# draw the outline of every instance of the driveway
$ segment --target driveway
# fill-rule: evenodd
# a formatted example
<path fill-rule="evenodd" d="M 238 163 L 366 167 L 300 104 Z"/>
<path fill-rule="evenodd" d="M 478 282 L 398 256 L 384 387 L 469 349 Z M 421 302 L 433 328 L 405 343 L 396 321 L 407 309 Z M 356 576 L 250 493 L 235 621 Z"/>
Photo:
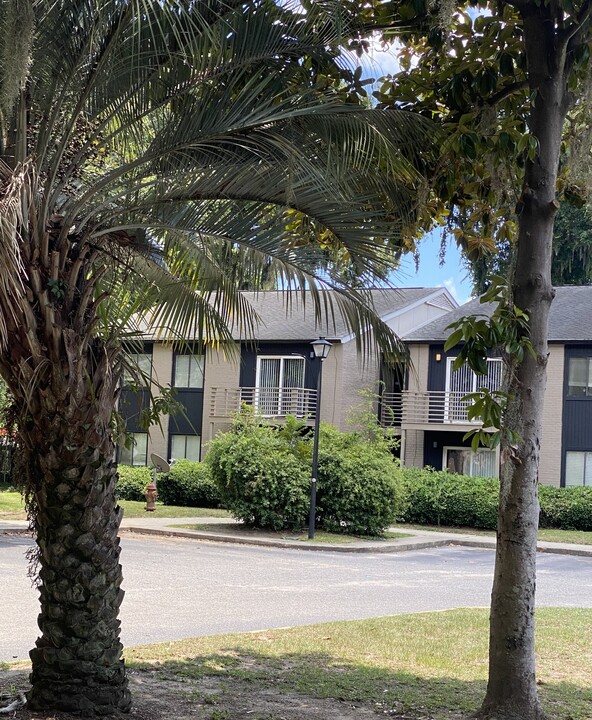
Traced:
<path fill-rule="evenodd" d="M 317 553 L 290 550 L 219 544 L 180 539 L 156 539 L 125 535 L 122 540 L 125 597 L 121 611 L 123 643 L 130 646 L 189 637 L 338 620 L 361 618 L 489 604 L 494 556 L 493 551 L 458 547 L 413 551 L 401 554 L 365 554 Z M 33 542 L 25 536 L 0 537 L 0 661 L 26 657 L 37 636 L 37 595 L 26 575 L 25 551 Z M 583 558 L 539 553 L 537 601 L 539 606 L 592 607 L 592 558 Z"/>

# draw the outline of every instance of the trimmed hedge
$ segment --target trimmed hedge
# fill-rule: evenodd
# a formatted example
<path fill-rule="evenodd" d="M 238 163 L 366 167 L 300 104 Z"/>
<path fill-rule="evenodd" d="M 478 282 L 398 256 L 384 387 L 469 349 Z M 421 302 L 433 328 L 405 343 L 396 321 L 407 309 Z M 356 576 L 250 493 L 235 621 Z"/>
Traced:
<path fill-rule="evenodd" d="M 430 469 L 401 468 L 401 476 L 408 495 L 408 505 L 400 520 L 411 523 L 495 529 L 497 524 L 497 512 L 499 497 L 499 480 L 492 478 L 469 477 Z M 580 530 L 592 530 L 592 487 L 574 487 L 560 488 L 539 486 L 539 500 L 541 508 L 539 523 L 541 528 L 550 528 Z"/>
<path fill-rule="evenodd" d="M 116 495 L 118 499 L 136 501 L 145 501 L 145 489 L 152 479 L 152 473 L 149 467 L 141 466 L 136 466 L 118 465 L 118 471 L 119 477 L 116 484 Z"/>
<path fill-rule="evenodd" d="M 401 468 L 402 480 L 407 492 L 408 506 L 402 517 L 405 522 L 424 524 L 470 527 L 485 529 L 495 529 L 497 524 L 497 512 L 499 493 L 499 483 L 497 479 L 474 477 L 451 474 L 444 471 L 436 471 L 429 469 Z"/>
<path fill-rule="evenodd" d="M 539 500 L 541 508 L 540 519 L 540 527 L 575 530 L 592 531 L 592 487 L 576 487 L 558 488 L 546 486 L 539 486 Z"/>
<path fill-rule="evenodd" d="M 210 508 L 217 508 L 220 504 L 220 494 L 216 483 L 212 476 L 209 465 L 205 463 L 193 462 L 182 459 L 173 464 L 169 473 L 158 476 L 157 485 L 160 501 L 167 505 Z"/>

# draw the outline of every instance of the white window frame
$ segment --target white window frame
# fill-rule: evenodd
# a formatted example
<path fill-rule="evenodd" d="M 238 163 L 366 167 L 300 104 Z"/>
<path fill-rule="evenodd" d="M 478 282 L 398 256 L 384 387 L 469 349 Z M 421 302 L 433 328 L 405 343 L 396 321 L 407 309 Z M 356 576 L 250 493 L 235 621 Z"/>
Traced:
<path fill-rule="evenodd" d="M 262 391 L 265 391 L 266 387 L 261 385 L 261 369 L 262 361 L 267 360 L 280 360 L 280 370 L 277 390 L 278 394 L 277 401 L 273 401 L 275 411 L 271 413 L 267 412 L 263 412 L 264 417 L 284 417 L 288 413 L 282 412 L 283 390 L 292 390 L 295 388 L 284 388 L 284 369 L 286 360 L 294 361 L 298 361 L 302 363 L 302 372 L 300 389 L 304 389 L 305 376 L 306 372 L 306 363 L 305 358 L 297 355 L 261 355 L 257 357 L 254 404 L 259 410 L 263 404 Z M 301 412 L 297 412 L 298 415 L 304 414 L 303 408 Z M 269 409 L 268 407 L 263 407 L 265 411 Z M 265 405 L 270 404 L 267 399 Z M 302 400 L 302 404 L 304 407 L 304 400 Z"/>
<path fill-rule="evenodd" d="M 476 475 L 471 472 L 470 471 L 469 476 L 474 477 L 499 477 L 499 448 L 494 449 L 486 448 L 478 448 L 476 452 L 469 447 L 465 446 L 444 446 L 442 454 L 442 468 L 447 471 L 448 463 L 448 451 L 458 451 L 469 452 L 473 455 L 488 453 L 495 453 L 495 473 L 493 476 L 487 475 L 488 476 Z M 471 460 L 471 470 L 473 470 L 473 460 Z"/>
<path fill-rule="evenodd" d="M 478 388 L 483 386 L 483 383 L 479 383 L 479 378 L 484 378 L 484 375 L 478 375 L 472 370 L 464 365 L 464 370 L 471 379 L 471 389 L 464 391 L 451 391 L 452 377 L 453 373 L 461 371 L 452 369 L 456 357 L 447 357 L 446 368 L 445 400 L 444 421 L 450 423 L 469 423 L 468 418 L 466 416 L 466 409 L 470 403 L 469 401 L 463 401 L 461 397 L 468 394 L 477 392 Z M 489 388 L 493 390 L 500 390 L 501 388 L 503 367 L 501 358 L 487 358 L 487 362 L 488 368 L 495 363 L 499 364 L 500 370 L 498 375 L 500 379 L 499 387 Z M 463 392 L 460 397 L 455 396 L 459 392 Z"/>

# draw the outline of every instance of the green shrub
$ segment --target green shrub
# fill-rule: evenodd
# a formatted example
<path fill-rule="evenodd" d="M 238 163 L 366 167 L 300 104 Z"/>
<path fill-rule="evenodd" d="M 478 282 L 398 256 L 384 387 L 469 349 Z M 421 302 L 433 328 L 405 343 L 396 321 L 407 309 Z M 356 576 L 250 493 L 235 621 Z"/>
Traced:
<path fill-rule="evenodd" d="M 407 491 L 408 506 L 403 516 L 404 520 L 411 523 L 468 527 L 487 529 L 495 529 L 497 524 L 497 512 L 499 493 L 499 481 L 493 478 L 474 477 L 452 474 L 445 471 L 435 471 L 431 469 L 401 468 L 403 483 Z"/>
<path fill-rule="evenodd" d="M 541 509 L 539 522 L 541 527 L 588 531 L 592 531 L 592 487 L 576 487 L 556 488 L 542 485 L 539 489 L 539 500 Z"/>
<path fill-rule="evenodd" d="M 379 535 L 404 512 L 406 505 L 406 493 L 400 481 L 398 464 L 394 460 L 388 443 L 368 440 L 358 433 L 344 433 L 324 424 L 321 429 L 318 475 L 317 500 L 318 526 L 327 531 L 364 535 Z"/>
<path fill-rule="evenodd" d="M 408 504 L 403 520 L 410 523 L 495 529 L 497 524 L 497 512 L 499 496 L 499 483 L 498 479 L 474 477 L 450 474 L 444 471 L 435 471 L 429 468 L 402 468 L 401 473 L 408 495 Z M 582 530 L 592 530 L 592 487 L 572 487 L 562 488 L 539 486 L 540 513 L 539 525 L 543 528 Z"/>
<path fill-rule="evenodd" d="M 159 476 L 157 484 L 159 494 L 158 499 L 167 505 L 212 508 L 218 507 L 220 503 L 220 494 L 216 483 L 211 474 L 210 467 L 207 463 L 192 462 L 188 460 L 179 460 L 173 464 L 169 473 Z"/>
<path fill-rule="evenodd" d="M 117 498 L 122 500 L 145 501 L 145 488 L 152 479 L 152 473 L 149 467 L 141 466 L 134 466 L 118 465 L 118 471 L 119 477 L 116 484 L 116 492 Z"/>
<path fill-rule="evenodd" d="M 276 530 L 299 528 L 305 526 L 308 509 L 309 474 L 302 460 L 294 455 L 288 442 L 272 427 L 259 424 L 256 416 L 241 414 L 235 421 L 230 431 L 219 435 L 210 443 L 207 460 L 219 489 L 224 506 L 237 518 L 251 526 Z"/>
<path fill-rule="evenodd" d="M 306 526 L 310 503 L 310 481 L 313 438 L 309 428 L 301 421 L 288 417 L 284 426 L 274 427 L 264 424 L 261 418 L 245 410 L 236 418 L 230 431 L 218 435 L 210 445 L 207 460 L 220 490 L 223 503 L 236 517 L 253 526 L 275 529 L 297 528 Z M 317 496 L 317 526 L 328 531 L 379 536 L 404 510 L 405 500 L 404 488 L 398 481 L 398 466 L 392 455 L 392 439 L 381 432 L 341 432 L 327 425 L 321 425 Z"/>

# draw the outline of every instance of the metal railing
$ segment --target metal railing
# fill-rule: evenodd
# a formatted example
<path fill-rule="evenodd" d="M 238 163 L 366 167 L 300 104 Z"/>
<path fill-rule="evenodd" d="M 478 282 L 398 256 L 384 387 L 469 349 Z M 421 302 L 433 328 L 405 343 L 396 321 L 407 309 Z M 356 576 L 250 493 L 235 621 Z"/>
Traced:
<path fill-rule="evenodd" d="M 380 420 L 382 424 L 403 427 L 407 425 L 450 424 L 461 424 L 478 426 L 482 423 L 467 418 L 467 408 L 471 403 L 463 399 L 467 393 L 461 392 L 433 391 L 418 392 L 410 391 L 403 391 L 396 393 L 383 393 L 381 400 L 381 407 Z"/>
<path fill-rule="evenodd" d="M 210 417 L 219 417 L 226 418 L 230 417 L 239 411 L 242 405 L 248 405 L 254 407 L 265 417 L 284 417 L 289 414 L 299 417 L 316 417 L 317 405 L 317 391 L 306 388 L 279 388 L 247 387 L 235 388 L 213 387 L 210 396 Z"/>

